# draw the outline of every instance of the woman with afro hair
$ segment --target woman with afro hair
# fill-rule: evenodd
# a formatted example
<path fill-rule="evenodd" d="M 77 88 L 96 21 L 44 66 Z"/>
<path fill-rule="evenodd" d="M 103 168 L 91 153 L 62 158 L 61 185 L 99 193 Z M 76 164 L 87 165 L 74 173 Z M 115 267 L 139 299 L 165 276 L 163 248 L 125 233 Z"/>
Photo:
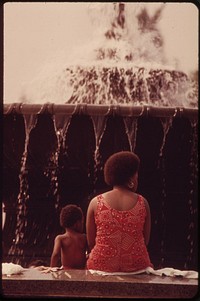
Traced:
<path fill-rule="evenodd" d="M 138 156 L 132 152 L 128 151 L 121 151 L 110 156 L 106 162 L 104 168 L 104 177 L 106 184 L 113 188 L 109 191 L 98 195 L 91 200 L 87 210 L 86 223 L 86 229 L 89 252 L 89 256 L 87 262 L 87 269 L 98 270 L 108 272 L 132 272 L 142 270 L 153 266 L 150 260 L 147 248 L 150 236 L 151 222 L 151 217 L 149 205 L 146 199 L 141 195 L 136 193 L 138 182 L 138 175 L 140 160 Z"/>

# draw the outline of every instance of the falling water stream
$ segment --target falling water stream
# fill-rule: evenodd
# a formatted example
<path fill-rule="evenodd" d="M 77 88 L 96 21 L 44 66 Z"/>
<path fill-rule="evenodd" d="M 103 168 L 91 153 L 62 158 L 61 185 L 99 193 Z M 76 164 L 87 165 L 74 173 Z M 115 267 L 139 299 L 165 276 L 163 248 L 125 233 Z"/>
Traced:
<path fill-rule="evenodd" d="M 53 193 L 57 194 L 57 201 L 54 208 L 59 209 L 60 204 L 59 204 L 58 185 L 58 175 L 56 175 L 56 171 L 58 171 L 59 167 L 59 156 L 62 154 L 63 150 L 65 155 L 66 153 L 66 137 L 67 131 L 69 127 L 73 113 L 69 115 L 63 114 L 55 115 L 53 116 L 54 126 L 55 131 L 58 143 L 57 144 L 57 149 L 54 155 L 53 156 L 55 163 L 56 169 L 55 167 L 54 174 L 55 172 L 54 178 L 56 183 L 55 188 L 56 186 L 56 191 Z"/>
<path fill-rule="evenodd" d="M 190 168 L 190 184 L 189 199 L 188 204 L 190 215 L 190 221 L 188 229 L 187 238 L 189 246 L 189 256 L 188 254 L 184 267 L 186 270 L 192 261 L 193 263 L 193 259 L 196 255 L 195 252 L 197 252 L 197 247 L 195 241 L 195 236 L 194 234 L 198 231 L 197 229 L 198 225 L 197 220 L 197 213 L 198 215 L 197 208 L 198 204 L 195 201 L 195 196 L 197 196 L 198 170 L 198 137 L 198 125 L 196 120 L 191 120 L 191 142 L 190 140 L 191 146 L 191 151 L 190 164 L 189 162 Z"/>
<path fill-rule="evenodd" d="M 28 187 L 27 172 L 26 164 L 27 158 L 27 153 L 29 141 L 30 133 L 32 129 L 36 126 L 37 120 L 37 116 L 35 115 L 23 115 L 24 119 L 25 127 L 25 140 L 24 151 L 22 156 L 21 165 L 21 171 L 19 175 L 20 183 L 20 189 L 18 197 L 17 208 L 17 219 L 15 235 L 15 242 L 11 247 L 9 251 L 9 254 L 14 254 L 23 255 L 23 249 L 18 248 L 18 246 L 22 244 L 22 245 L 27 243 L 25 236 L 25 231 L 27 224 L 27 204 L 29 197 Z"/>
<path fill-rule="evenodd" d="M 94 155 L 95 163 L 95 169 L 94 182 L 98 181 L 97 180 L 97 175 L 99 168 L 102 168 L 101 159 L 100 149 L 100 144 L 104 133 L 106 128 L 107 120 L 108 116 L 100 116 L 94 115 L 92 116 L 91 116 L 93 124 L 95 136 L 95 140 L 96 144 Z"/>
<path fill-rule="evenodd" d="M 165 160 L 163 156 L 163 151 L 165 146 L 166 140 L 167 135 L 171 127 L 172 127 L 173 117 L 168 117 L 170 118 L 160 118 L 161 124 L 162 124 L 163 134 L 163 138 L 162 143 L 160 149 L 158 163 L 158 168 L 160 171 L 162 181 L 161 185 L 162 189 L 161 194 L 161 218 L 162 236 L 160 248 L 161 258 L 160 265 L 161 267 L 165 265 L 165 249 L 166 229 L 166 181 L 166 175 L 165 164 Z"/>

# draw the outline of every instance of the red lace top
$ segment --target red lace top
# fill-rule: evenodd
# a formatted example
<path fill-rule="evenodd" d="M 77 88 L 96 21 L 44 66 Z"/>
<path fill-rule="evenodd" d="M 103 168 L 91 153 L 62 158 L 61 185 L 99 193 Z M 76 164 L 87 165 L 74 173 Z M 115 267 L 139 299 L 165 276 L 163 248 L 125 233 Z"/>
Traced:
<path fill-rule="evenodd" d="M 146 209 L 143 197 L 138 194 L 138 201 L 132 209 L 125 211 L 120 211 L 110 207 L 104 199 L 102 195 L 98 195 L 97 198 L 97 209 L 95 215 L 95 220 L 97 228 L 96 239 L 95 245 L 91 252 L 87 261 L 87 269 L 99 270 L 109 272 L 128 272 L 141 270 L 149 266 L 153 267 L 148 254 L 143 235 L 143 229 L 146 213 Z"/>

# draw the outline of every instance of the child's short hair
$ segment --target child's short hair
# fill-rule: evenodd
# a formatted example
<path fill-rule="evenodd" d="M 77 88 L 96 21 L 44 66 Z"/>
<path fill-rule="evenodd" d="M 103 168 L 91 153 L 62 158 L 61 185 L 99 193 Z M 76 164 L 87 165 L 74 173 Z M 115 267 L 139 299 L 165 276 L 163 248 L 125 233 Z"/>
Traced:
<path fill-rule="evenodd" d="M 104 177 L 106 184 L 113 186 L 116 185 L 122 185 L 126 184 L 129 179 L 139 170 L 140 160 L 138 156 L 134 153 L 129 151 L 122 151 L 112 154 L 107 160 L 104 167 Z"/>
<path fill-rule="evenodd" d="M 66 228 L 68 228 L 74 225 L 77 221 L 82 220 L 83 216 L 83 213 L 81 208 L 76 205 L 72 204 L 69 204 L 62 208 L 60 214 L 60 223 L 61 227 Z"/>

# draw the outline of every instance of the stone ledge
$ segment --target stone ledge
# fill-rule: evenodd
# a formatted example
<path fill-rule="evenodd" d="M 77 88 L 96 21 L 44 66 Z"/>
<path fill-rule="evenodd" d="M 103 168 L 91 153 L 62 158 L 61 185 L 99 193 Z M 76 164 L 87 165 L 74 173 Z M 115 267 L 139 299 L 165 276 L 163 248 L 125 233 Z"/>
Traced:
<path fill-rule="evenodd" d="M 92 275 L 89 271 L 81 270 L 67 270 L 67 274 L 63 271 L 45 274 L 35 269 L 29 269 L 24 271 L 21 275 L 3 276 L 2 281 L 3 296 L 8 298 L 11 297 L 19 298 L 26 297 L 68 297 L 107 298 L 192 298 L 196 296 L 198 292 L 198 280 L 178 277 L 173 278 L 165 276 L 158 276 L 142 274 L 138 275 L 108 276 Z"/>

